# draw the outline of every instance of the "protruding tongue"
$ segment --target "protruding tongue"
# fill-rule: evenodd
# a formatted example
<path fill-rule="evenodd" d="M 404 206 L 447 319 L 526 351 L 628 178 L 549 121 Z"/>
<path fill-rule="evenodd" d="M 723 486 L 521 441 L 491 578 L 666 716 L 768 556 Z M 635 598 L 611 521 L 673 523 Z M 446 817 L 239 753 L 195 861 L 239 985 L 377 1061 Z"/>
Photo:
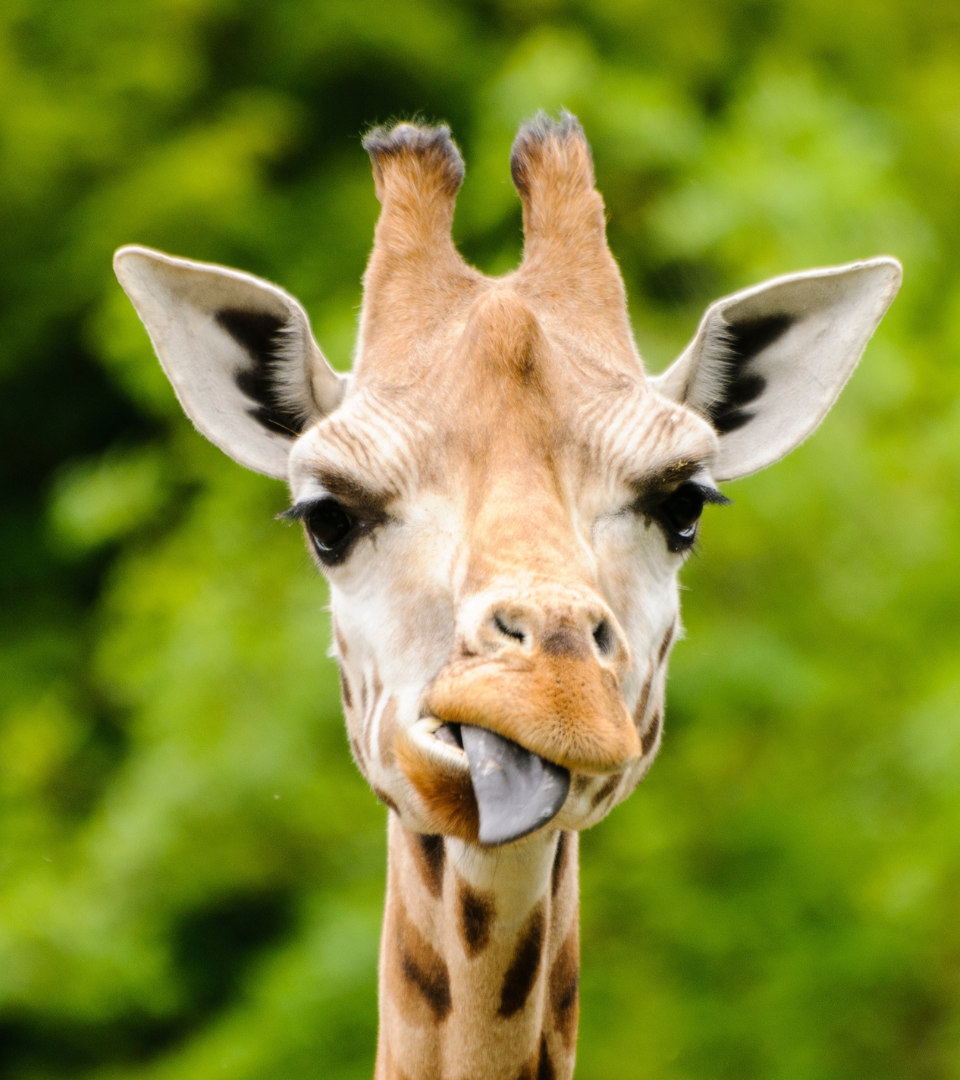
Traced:
<path fill-rule="evenodd" d="M 548 762 L 514 742 L 483 728 L 462 724 L 460 730 L 463 748 L 468 758 L 472 784 L 479 810 L 479 841 L 487 845 L 497 845 L 516 840 L 547 824 L 561 809 L 568 793 L 570 782 L 569 772 L 564 768 Z"/>

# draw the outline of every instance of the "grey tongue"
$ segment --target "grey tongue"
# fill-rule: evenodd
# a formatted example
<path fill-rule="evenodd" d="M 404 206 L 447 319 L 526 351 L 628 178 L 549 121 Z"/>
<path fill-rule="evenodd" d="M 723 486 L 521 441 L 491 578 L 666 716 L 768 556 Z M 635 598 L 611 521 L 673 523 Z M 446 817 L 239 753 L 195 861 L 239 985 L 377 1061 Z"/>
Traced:
<path fill-rule="evenodd" d="M 515 743 L 488 730 L 462 723 L 460 728 L 463 748 L 468 758 L 472 783 L 479 810 L 479 841 L 487 845 L 497 845 L 516 840 L 547 824 L 561 809 L 569 790 L 570 776 L 566 769 L 546 761 Z"/>

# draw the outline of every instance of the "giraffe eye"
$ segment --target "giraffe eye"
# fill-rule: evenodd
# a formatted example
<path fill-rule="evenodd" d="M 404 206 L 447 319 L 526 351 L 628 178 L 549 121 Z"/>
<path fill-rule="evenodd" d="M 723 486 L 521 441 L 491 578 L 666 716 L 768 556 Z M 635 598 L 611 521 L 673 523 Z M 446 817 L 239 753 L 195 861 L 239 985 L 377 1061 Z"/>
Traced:
<path fill-rule="evenodd" d="M 666 535 L 668 546 L 672 552 L 680 552 L 692 546 L 696 537 L 697 527 L 706 499 L 704 489 L 694 483 L 688 482 L 682 484 L 654 508 L 652 515 L 661 525 Z"/>
<path fill-rule="evenodd" d="M 358 525 L 358 520 L 354 517 L 335 499 L 327 498 L 313 504 L 304 520 L 308 533 L 321 561 L 328 565 L 335 565 L 345 557 L 350 541 L 355 533 Z"/>

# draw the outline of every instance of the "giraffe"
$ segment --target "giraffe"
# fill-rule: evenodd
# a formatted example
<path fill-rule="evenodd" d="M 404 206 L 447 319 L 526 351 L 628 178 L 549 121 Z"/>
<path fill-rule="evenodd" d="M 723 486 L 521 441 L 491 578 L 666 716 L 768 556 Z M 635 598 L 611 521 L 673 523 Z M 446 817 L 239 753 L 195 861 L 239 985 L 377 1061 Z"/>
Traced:
<path fill-rule="evenodd" d="M 667 660 L 680 631 L 677 574 L 695 543 L 703 506 L 728 502 L 717 486 L 776 462 L 813 431 L 837 396 L 900 285 L 901 266 L 887 257 L 779 277 L 711 304 L 687 350 L 658 378 L 646 375 L 629 323 L 622 277 L 606 242 L 604 205 L 595 185 L 591 153 L 578 121 L 568 113 L 524 123 L 511 150 L 511 175 L 523 205 L 524 253 L 518 270 L 490 279 L 463 261 L 450 236 L 454 203 L 465 169 L 447 128 L 402 123 L 366 136 L 381 211 L 367 268 L 353 371 L 338 375 L 315 344 L 304 308 L 282 289 L 245 273 L 129 245 L 116 252 L 115 268 L 187 413 L 201 432 L 242 465 L 289 482 L 293 504 L 284 516 L 302 522 L 309 550 L 329 582 L 333 637 L 349 740 L 356 764 L 388 811 L 388 870 L 379 967 L 378 1080 L 567 1080 L 573 1074 L 579 1010 L 578 835 L 629 795 L 648 771 L 661 742 Z"/>

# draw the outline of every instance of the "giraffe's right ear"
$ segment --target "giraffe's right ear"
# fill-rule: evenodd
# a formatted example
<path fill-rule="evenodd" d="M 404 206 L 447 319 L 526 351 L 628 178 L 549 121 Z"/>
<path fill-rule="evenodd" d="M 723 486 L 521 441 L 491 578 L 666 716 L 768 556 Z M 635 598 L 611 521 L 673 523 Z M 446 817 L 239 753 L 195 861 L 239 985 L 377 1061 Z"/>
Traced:
<path fill-rule="evenodd" d="M 895 258 L 881 258 L 783 276 L 728 297 L 708 307 L 695 338 L 674 364 L 650 383 L 663 395 L 688 406 L 712 423 L 719 436 L 719 452 L 712 471 L 716 480 L 732 480 L 766 467 L 794 449 L 816 428 L 834 402 L 899 288 L 903 270 Z"/>
<path fill-rule="evenodd" d="M 306 426 L 333 410 L 342 398 L 346 379 L 332 370 L 312 338 L 308 318 L 300 304 L 280 288 L 248 274 L 217 266 L 174 257 L 143 247 L 129 246 L 118 249 L 113 262 L 117 277 L 145 325 L 157 355 L 183 407 L 199 431 L 240 464 L 275 478 L 286 478 L 289 449 Z"/>

